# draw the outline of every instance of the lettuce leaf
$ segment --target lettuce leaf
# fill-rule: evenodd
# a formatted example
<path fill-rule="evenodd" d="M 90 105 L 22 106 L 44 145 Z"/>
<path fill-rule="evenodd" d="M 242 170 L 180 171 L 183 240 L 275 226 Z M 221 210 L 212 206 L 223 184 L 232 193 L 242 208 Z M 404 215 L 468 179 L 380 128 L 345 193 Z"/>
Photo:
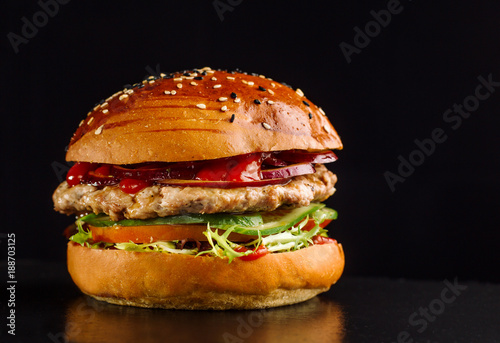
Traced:
<path fill-rule="evenodd" d="M 197 248 L 191 249 L 176 249 L 176 242 L 159 241 L 154 243 L 144 244 L 137 244 L 132 242 L 124 243 L 115 243 L 114 246 L 117 249 L 128 251 L 143 252 L 165 252 L 177 254 L 191 255 L 195 255 L 199 252 Z"/>

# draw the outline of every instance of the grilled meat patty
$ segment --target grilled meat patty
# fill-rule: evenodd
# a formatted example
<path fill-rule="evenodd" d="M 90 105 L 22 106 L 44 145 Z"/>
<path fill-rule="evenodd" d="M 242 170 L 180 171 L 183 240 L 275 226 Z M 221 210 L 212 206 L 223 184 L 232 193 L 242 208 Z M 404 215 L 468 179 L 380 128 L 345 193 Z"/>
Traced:
<path fill-rule="evenodd" d="M 107 186 L 103 188 L 82 184 L 70 188 L 66 181 L 60 184 L 53 195 L 55 210 L 67 214 L 75 214 L 89 212 L 108 214 L 112 220 L 129 219 L 143 219 L 187 213 L 208 213 L 231 212 L 264 211 L 271 211 L 283 205 L 306 206 L 311 202 L 322 202 L 335 192 L 334 186 L 338 178 L 322 164 L 316 164 L 316 173 L 294 177 L 287 185 L 270 185 L 262 187 L 244 187 L 227 189 L 200 187 L 178 187 L 154 185 L 147 187 L 135 194 L 124 193 L 118 186 Z"/>

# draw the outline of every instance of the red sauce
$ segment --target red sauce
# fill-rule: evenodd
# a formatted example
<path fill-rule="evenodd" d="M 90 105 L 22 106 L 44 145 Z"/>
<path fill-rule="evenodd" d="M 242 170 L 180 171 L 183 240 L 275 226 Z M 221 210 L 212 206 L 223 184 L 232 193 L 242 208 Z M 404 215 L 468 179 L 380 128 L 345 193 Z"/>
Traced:
<path fill-rule="evenodd" d="M 66 179 L 70 187 L 74 186 L 80 183 L 81 179 L 90 171 L 94 169 L 96 165 L 92 163 L 86 162 L 76 162 L 70 169 L 67 174 Z"/>
<path fill-rule="evenodd" d="M 122 179 L 119 184 L 120 189 L 124 192 L 130 194 L 134 194 L 138 192 L 147 187 L 152 185 L 152 182 L 144 181 L 145 180 L 129 179 Z"/>
<path fill-rule="evenodd" d="M 234 157 L 215 160 L 204 163 L 201 170 L 196 175 L 196 179 L 210 181 L 253 181 L 260 180 L 261 157 L 261 153 L 254 153 Z"/>
<path fill-rule="evenodd" d="M 264 246 L 260 245 L 257 249 L 250 254 L 245 256 L 240 257 L 238 258 L 244 261 L 250 261 L 255 260 L 264 256 L 268 254 L 269 253 L 268 249 Z M 247 251 L 252 250 L 242 246 L 239 246 L 234 249 L 236 252 L 240 252 L 243 253 Z"/>
<path fill-rule="evenodd" d="M 319 236 L 321 235 L 317 235 L 313 237 L 312 240 L 315 245 L 330 244 L 336 243 L 338 242 L 334 239 L 329 237 Z"/>

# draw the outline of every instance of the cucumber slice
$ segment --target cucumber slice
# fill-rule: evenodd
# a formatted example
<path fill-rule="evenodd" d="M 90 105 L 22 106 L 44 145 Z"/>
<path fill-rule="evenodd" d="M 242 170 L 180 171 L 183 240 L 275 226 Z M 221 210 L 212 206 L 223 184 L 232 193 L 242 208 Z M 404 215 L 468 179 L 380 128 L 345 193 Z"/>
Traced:
<path fill-rule="evenodd" d="M 188 214 L 154 218 L 141 220 L 133 219 L 126 219 L 118 221 L 112 221 L 106 214 L 90 214 L 79 219 L 95 227 L 110 227 L 115 225 L 124 226 L 136 226 L 159 225 L 192 224 L 205 224 L 210 223 L 211 226 L 215 227 L 230 226 L 235 225 L 243 227 L 251 227 L 260 225 L 264 222 L 260 213 L 238 214 L 233 214 L 217 213 L 215 214 Z"/>
<path fill-rule="evenodd" d="M 265 212 L 261 213 L 263 221 L 263 223 L 257 226 L 247 227 L 238 227 L 234 228 L 233 232 L 248 235 L 259 235 L 259 232 L 262 236 L 267 235 L 275 234 L 286 230 L 302 221 L 307 216 L 313 214 L 319 210 L 324 208 L 324 204 L 313 203 L 308 206 L 286 210 L 284 209 L 277 210 L 270 212 Z"/>

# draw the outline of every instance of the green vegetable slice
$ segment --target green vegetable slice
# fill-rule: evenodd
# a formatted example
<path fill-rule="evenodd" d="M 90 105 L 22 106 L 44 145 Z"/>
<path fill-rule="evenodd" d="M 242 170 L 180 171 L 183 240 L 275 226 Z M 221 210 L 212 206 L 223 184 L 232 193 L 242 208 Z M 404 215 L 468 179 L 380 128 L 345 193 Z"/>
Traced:
<path fill-rule="evenodd" d="M 244 227 L 248 227 L 261 225 L 264 222 L 260 213 L 238 214 L 233 214 L 217 213 L 215 214 L 186 214 L 140 220 L 134 219 L 126 219 L 118 221 L 112 221 L 109 216 L 102 214 L 90 214 L 80 218 L 80 220 L 96 227 L 110 227 L 115 225 L 124 226 L 164 225 L 189 224 L 205 224 L 210 223 L 211 226 L 218 227 L 233 225 Z"/>
<path fill-rule="evenodd" d="M 307 216 L 311 215 L 319 210 L 323 209 L 325 205 L 323 204 L 314 203 L 308 206 L 291 209 L 281 209 L 270 212 L 265 212 L 261 213 L 263 221 L 263 223 L 259 225 L 250 227 L 235 227 L 233 231 L 237 233 L 248 235 L 259 235 L 263 236 L 278 233 L 286 230 L 304 220 Z M 336 213 L 334 210 L 328 209 Z"/>

